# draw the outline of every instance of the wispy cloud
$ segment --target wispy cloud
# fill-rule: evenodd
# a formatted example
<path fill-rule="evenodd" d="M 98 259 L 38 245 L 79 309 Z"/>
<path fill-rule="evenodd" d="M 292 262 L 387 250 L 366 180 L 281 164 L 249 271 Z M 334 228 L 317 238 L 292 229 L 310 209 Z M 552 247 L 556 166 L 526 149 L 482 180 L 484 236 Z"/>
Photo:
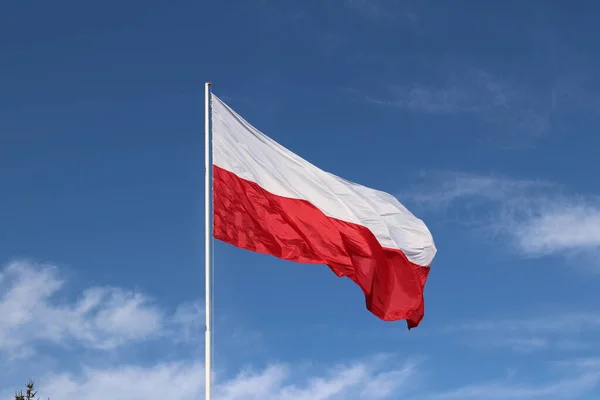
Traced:
<path fill-rule="evenodd" d="M 459 385 L 445 390 L 434 390 L 423 380 L 425 373 L 419 362 L 407 361 L 395 364 L 392 357 L 372 357 L 338 365 L 316 364 L 307 365 L 287 363 L 270 364 L 261 368 L 247 367 L 232 375 L 224 371 L 216 371 L 213 391 L 215 399 L 228 400 L 389 400 L 401 397 L 411 400 L 432 399 L 543 399 L 548 400 L 575 399 L 596 389 L 600 382 L 600 362 L 594 358 L 566 360 L 545 365 L 546 379 L 536 382 L 530 378 L 523 380 L 517 371 L 506 378 L 485 382 Z M 52 372 L 38 379 L 39 393 L 66 400 L 84 398 L 91 400 L 109 398 L 117 400 L 155 400 L 173 397 L 188 398 L 200 398 L 203 391 L 203 365 L 198 362 L 177 361 L 145 365 L 131 364 L 100 368 L 86 365 L 78 372 Z M 7 399 L 10 395 L 12 388 L 3 387 L 0 391 Z"/>
<path fill-rule="evenodd" d="M 481 231 L 489 232 L 496 237 L 505 237 L 513 249 L 528 257 L 539 257 L 548 255 L 559 254 L 566 256 L 591 254 L 596 255 L 600 249 L 600 201 L 599 197 L 569 194 L 562 186 L 548 182 L 529 180 L 516 180 L 494 176 L 484 176 L 456 173 L 440 173 L 438 174 L 425 174 L 427 182 L 414 188 L 403 196 L 430 212 L 440 212 L 452 210 L 460 215 L 460 219 Z"/>
<path fill-rule="evenodd" d="M 404 2 L 397 2 L 382 0 L 344 0 L 344 3 L 347 8 L 356 12 L 368 19 L 372 20 L 380 25 L 382 21 L 393 23 L 395 27 L 401 26 L 408 27 L 412 30 L 417 31 L 421 29 L 421 24 L 418 15 L 414 9 L 410 8 L 408 3 Z"/>
<path fill-rule="evenodd" d="M 491 141 L 494 132 L 501 132 L 504 137 L 510 135 L 512 139 L 521 140 L 536 138 L 548 132 L 550 128 L 550 114 L 552 105 L 550 92 L 540 93 L 523 85 L 517 85 L 485 71 L 468 69 L 464 72 L 450 75 L 437 84 L 416 82 L 389 85 L 384 95 L 367 95 L 366 100 L 371 103 L 408 110 L 414 112 L 442 115 L 462 114 L 471 116 L 485 123 L 487 127 L 486 131 L 487 139 L 482 133 L 481 137 Z"/>
<path fill-rule="evenodd" d="M 574 333 L 587 331 L 591 329 L 600 330 L 600 313 L 581 312 L 579 313 L 567 313 L 560 315 L 551 315 L 540 317 L 516 319 L 494 320 L 482 320 L 470 323 L 460 324 L 448 329 L 456 331 L 466 330 L 473 331 L 496 331 L 530 333 Z"/>
<path fill-rule="evenodd" d="M 590 312 L 570 312 L 566 311 L 562 313 L 528 318 L 509 319 L 481 320 L 454 325 L 445 328 L 445 332 L 451 335 L 456 333 L 458 339 L 467 341 L 471 345 L 496 348 L 507 348 L 515 351 L 528 353 L 537 351 L 550 350 L 568 352 L 584 350 L 596 347 L 598 343 L 595 339 L 600 331 L 600 313 Z"/>
<path fill-rule="evenodd" d="M 438 114 L 449 114 L 461 112 L 480 112 L 488 110 L 497 105 L 498 99 L 487 97 L 491 93 L 485 92 L 470 92 L 468 89 L 459 87 L 447 87 L 441 88 L 416 84 L 409 86 L 399 86 L 393 85 L 389 87 L 389 94 L 391 98 L 386 100 L 368 97 L 367 100 L 377 104 L 405 108 L 416 111 Z"/>
<path fill-rule="evenodd" d="M 594 371 L 583 375 L 570 378 L 566 378 L 544 384 L 535 385 L 519 384 L 512 384 L 509 382 L 503 382 L 484 384 L 469 385 L 444 393 L 437 394 L 434 398 L 443 399 L 498 399 L 502 400 L 517 399 L 543 399 L 547 400 L 556 399 L 575 399 L 589 392 L 596 387 L 600 381 L 600 372 Z"/>
<path fill-rule="evenodd" d="M 170 326 L 172 330 L 172 335 L 175 341 L 182 342 L 186 342 L 197 341 L 201 336 L 204 329 L 205 314 L 204 311 L 204 304 L 198 301 L 181 304 L 177 307 L 176 311 L 171 318 L 171 322 Z"/>
<path fill-rule="evenodd" d="M 24 363 L 17 356 L 43 355 L 48 343 L 56 345 L 51 352 L 62 351 L 118 348 L 125 350 L 134 344 L 160 338 L 165 348 L 174 341 L 187 342 L 191 349 L 196 345 L 188 342 L 202 336 L 197 333 L 203 323 L 203 308 L 199 302 L 184 303 L 173 312 L 168 312 L 142 293 L 113 287 L 90 287 L 73 299 L 69 299 L 70 288 L 56 266 L 23 261 L 11 262 L 0 270 L 0 289 L 4 294 L 0 299 L 0 359 L 5 369 L 12 369 Z M 379 355 L 341 364 L 272 363 L 262 367 L 247 367 L 232 375 L 229 368 L 215 370 L 215 398 L 223 400 L 251 399 L 270 400 L 328 400 L 353 399 L 382 400 L 394 398 L 399 394 L 410 392 L 418 382 L 419 360 L 397 362 L 391 355 Z M 57 359 L 49 370 L 37 364 L 25 373 L 35 373 L 41 394 L 64 400 L 84 398 L 89 399 L 146 400 L 171 398 L 200 398 L 203 391 L 203 367 L 201 351 L 192 356 L 168 357 L 169 361 L 150 364 L 125 362 L 118 356 L 112 359 L 115 365 L 93 358 L 83 358 L 75 371 L 69 361 L 62 365 Z M 13 382 L 11 387 L 0 387 L 0 397 L 7 397 L 24 382 Z M 7 379 L 3 379 L 2 385 L 8 385 Z"/>
<path fill-rule="evenodd" d="M 280 362 L 249 366 L 241 369 L 220 362 L 215 372 L 214 399 L 226 400 L 251 399 L 271 400 L 389 400 L 401 397 L 411 400 L 430 399 L 571 399 L 594 390 L 600 382 L 600 359 L 593 357 L 564 360 L 550 364 L 547 381 L 516 380 L 517 376 L 490 382 L 468 384 L 439 391 L 432 389 L 431 378 L 444 373 L 445 367 L 424 366 L 425 360 L 412 357 L 385 354 L 339 363 Z M 142 294 L 121 289 L 90 288 L 72 302 L 64 294 L 70 292 L 56 267 L 16 261 L 2 269 L 0 284 L 6 294 L 0 302 L 0 313 L 4 317 L 0 325 L 1 356 L 23 346 L 43 352 L 34 345 L 42 341 L 59 344 L 64 348 L 77 344 L 93 348 L 126 347 L 138 341 L 146 341 L 161 335 L 170 341 L 174 336 L 185 340 L 186 334 L 193 335 L 203 308 L 196 302 L 186 303 L 170 314 Z M 113 359 L 113 363 L 85 358 L 76 364 L 54 362 L 50 369 L 37 365 L 34 372 L 41 394 L 63 400 L 84 398 L 89 399 L 157 400 L 172 397 L 199 398 L 203 391 L 203 365 L 199 354 L 149 363 L 138 361 Z M 478 321 L 451 327 L 446 334 L 472 332 L 486 334 L 493 333 L 517 346 L 542 348 L 571 340 L 575 341 L 580 333 L 600 331 L 600 313 L 580 313 L 567 315 L 492 321 Z M 3 380 L 0 397 L 8 398 L 23 382 Z M 5 359 L 2 366 L 9 369 L 23 360 Z M 190 331 L 182 330 L 176 335 L 177 327 L 189 327 Z"/>
<path fill-rule="evenodd" d="M 4 351 L 12 356 L 26 356 L 34 351 L 36 344 L 44 342 L 67 346 L 80 346 L 96 349 L 113 349 L 126 344 L 158 336 L 164 332 L 166 322 L 172 318 L 172 326 L 182 327 L 189 320 L 183 317 L 183 310 L 171 317 L 155 305 L 151 299 L 142 293 L 115 287 L 92 287 L 85 289 L 76 299 L 65 300 L 65 281 L 55 266 L 19 261 L 7 264 L 0 272 L 0 289 L 2 293 L 0 297 L 0 352 Z"/>
<path fill-rule="evenodd" d="M 377 0 L 345 0 L 344 3 L 348 8 L 354 9 L 370 17 L 377 17 L 382 15 L 383 11 L 381 1 Z"/>
<path fill-rule="evenodd" d="M 214 389 L 215 400 L 335 400 L 348 399 L 381 400 L 397 398 L 398 395 L 408 393 L 414 384 L 418 370 L 416 364 L 410 362 L 393 366 L 376 357 L 371 359 L 357 361 L 349 364 L 326 367 L 314 365 L 310 370 L 290 364 L 272 364 L 260 369 L 247 368 L 232 377 L 217 373 Z M 39 380 L 40 393 L 59 399 L 66 400 L 85 398 L 92 400 L 98 399 L 133 400 L 160 400 L 168 398 L 201 398 L 203 391 L 203 365 L 199 363 L 176 362 L 158 364 L 150 366 L 130 365 L 100 369 L 86 366 L 80 373 L 56 373 L 50 374 Z M 4 388 L 8 399 L 11 389 Z"/>
<path fill-rule="evenodd" d="M 430 397 L 436 399 L 496 399 L 500 400 L 527 399 L 561 400 L 576 399 L 596 389 L 600 383 L 600 366 L 592 363 L 585 365 L 576 360 L 562 366 L 570 365 L 570 368 L 563 368 L 548 375 L 554 375 L 554 379 L 550 379 L 537 383 L 525 383 L 516 381 L 513 377 L 492 382 L 477 384 L 471 384 L 435 394 Z M 579 368 L 573 368 L 574 364 Z"/>

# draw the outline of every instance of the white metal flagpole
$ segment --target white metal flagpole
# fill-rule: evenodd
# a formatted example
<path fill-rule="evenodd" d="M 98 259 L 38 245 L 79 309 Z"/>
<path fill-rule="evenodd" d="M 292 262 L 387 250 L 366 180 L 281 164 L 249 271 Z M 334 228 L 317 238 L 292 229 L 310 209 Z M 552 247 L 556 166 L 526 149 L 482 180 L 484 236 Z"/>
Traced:
<path fill-rule="evenodd" d="M 206 82 L 205 85 L 205 323 L 206 327 L 205 334 L 205 400 L 211 400 L 212 345 L 211 340 L 212 294 L 211 280 L 212 254 L 212 187 L 211 172 L 212 168 L 211 161 L 211 154 L 212 148 L 210 126 L 210 82 Z"/>

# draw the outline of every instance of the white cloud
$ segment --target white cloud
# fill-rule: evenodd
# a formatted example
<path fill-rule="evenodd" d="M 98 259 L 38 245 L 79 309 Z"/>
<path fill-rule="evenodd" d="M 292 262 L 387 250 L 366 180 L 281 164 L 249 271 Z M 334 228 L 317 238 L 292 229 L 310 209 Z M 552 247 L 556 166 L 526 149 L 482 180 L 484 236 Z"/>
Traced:
<path fill-rule="evenodd" d="M 469 323 L 460 324 L 449 328 L 450 330 L 461 331 L 495 331 L 516 332 L 533 334 L 542 332 L 547 333 L 571 333 L 583 332 L 591 330 L 600 330 L 600 313 L 590 312 L 581 312 L 577 313 L 569 312 L 565 312 L 564 314 L 552 315 L 530 318 L 498 320 L 485 320 Z"/>
<path fill-rule="evenodd" d="M 588 249 L 597 250 L 600 246 L 600 204 L 586 204 L 582 201 L 557 201 L 556 204 L 552 204 L 534 217 L 517 227 L 515 234 L 522 250 L 530 254 L 548 254 L 575 249 Z"/>
<path fill-rule="evenodd" d="M 201 302 L 190 302 L 179 305 L 171 319 L 171 324 L 174 328 L 173 336 L 176 341 L 183 342 L 197 341 L 203 335 L 205 319 L 204 306 Z"/>
<path fill-rule="evenodd" d="M 382 22 L 393 23 L 394 28 L 403 27 L 407 27 L 417 32 L 422 29 L 421 22 L 416 12 L 406 3 L 377 0 L 344 0 L 345 7 L 352 10 L 366 18 L 375 22 L 381 27 Z"/>
<path fill-rule="evenodd" d="M 540 195 L 545 191 L 556 189 L 556 185 L 550 182 L 535 180 L 517 180 L 491 175 L 487 176 L 456 172 L 440 173 L 429 173 L 423 172 L 422 176 L 425 180 L 424 184 L 414 187 L 412 191 L 406 194 L 410 199 L 425 206 L 434 211 L 445 209 L 459 201 L 467 201 L 469 205 L 476 201 L 496 202 L 502 203 L 508 200 L 512 203 L 526 201 L 528 197 Z"/>
<path fill-rule="evenodd" d="M 564 370 L 579 371 L 600 370 L 600 357 L 585 357 L 583 358 L 570 359 L 556 362 L 552 363 L 560 369 Z"/>
<path fill-rule="evenodd" d="M 444 393 L 439 394 L 433 397 L 439 399 L 491 399 L 509 400 L 516 399 L 542 399 L 546 400 L 559 399 L 576 399 L 595 388 L 600 381 L 600 371 L 594 371 L 583 375 L 549 382 L 545 384 L 534 385 L 520 384 L 514 384 L 510 382 L 503 382 L 484 384 L 469 385 Z"/>
<path fill-rule="evenodd" d="M 218 369 L 215 373 L 214 400 L 392 400 L 400 397 L 410 400 L 443 398 L 454 399 L 564 399 L 575 398 L 596 388 L 600 380 L 600 362 L 598 358 L 572 359 L 553 364 L 559 375 L 544 382 L 516 381 L 512 378 L 489 383 L 468 384 L 438 393 L 424 383 L 424 377 L 435 378 L 453 365 L 444 363 L 424 369 L 420 361 L 402 356 L 401 362 L 391 355 L 366 358 L 343 364 L 274 363 L 260 368 L 245 368 L 233 375 L 229 369 Z M 113 288 L 89 288 L 74 301 L 65 301 L 65 281 L 60 279 L 56 267 L 22 262 L 7 265 L 0 275 L 0 287 L 5 294 L 0 301 L 0 342 L 3 351 L 14 351 L 25 346 L 33 351 L 36 342 L 47 341 L 67 346 L 77 343 L 96 348 L 122 346 L 168 333 L 170 338 L 192 338 L 203 309 L 196 303 L 185 303 L 174 314 L 166 314 L 140 293 Z M 149 364 L 115 360 L 92 365 L 89 358 L 75 364 L 56 360 L 50 366 L 37 364 L 28 373 L 33 373 L 41 396 L 60 400 L 81 399 L 148 400 L 170 398 L 202 398 L 204 377 L 202 355 Z M 565 314 L 558 318 L 552 316 L 500 321 L 480 321 L 452 327 L 454 332 L 493 332 L 514 345 L 540 349 L 577 338 L 579 333 L 600 331 L 600 314 L 591 313 Z M 0 398 L 8 398 L 25 382 L 16 382 L 13 366 L 22 365 L 22 360 L 5 359 L 3 367 L 13 370 L 9 383 L 4 375 Z M 179 331 L 179 327 L 192 327 L 190 331 Z"/>
<path fill-rule="evenodd" d="M 84 290 L 74 301 L 64 301 L 64 280 L 60 278 L 56 267 L 21 261 L 9 263 L 0 273 L 0 314 L 2 318 L 0 322 L 0 351 L 7 351 L 13 356 L 21 356 L 29 354 L 34 351 L 35 343 L 40 341 L 68 345 L 77 344 L 96 349 L 111 349 L 132 341 L 147 339 L 160 333 L 163 327 L 164 317 L 163 312 L 141 293 L 113 287 L 92 287 Z"/>
<path fill-rule="evenodd" d="M 456 337 L 474 346 L 488 347 L 507 348 L 518 352 L 529 353 L 538 351 L 549 350 L 568 352 L 583 350 L 588 350 L 597 344 L 596 338 L 600 329 L 600 313 L 592 312 L 580 312 L 576 313 L 566 311 L 561 314 L 555 314 L 528 318 L 510 319 L 482 320 L 455 325 L 447 327 L 445 331 L 450 334 L 460 334 Z"/>
<path fill-rule="evenodd" d="M 366 100 L 371 103 L 408 110 L 414 112 L 442 115 L 458 114 L 471 115 L 486 123 L 488 127 L 486 130 L 487 140 L 491 140 L 494 135 L 490 128 L 494 128 L 505 139 L 510 136 L 513 145 L 526 142 L 547 133 L 550 128 L 551 101 L 548 93 L 539 93 L 522 85 L 518 85 L 481 70 L 465 69 L 459 73 L 446 75 L 442 83 L 433 84 L 413 83 L 389 85 L 384 96 L 367 96 Z"/>
<path fill-rule="evenodd" d="M 378 358 L 328 368 L 323 372 L 319 366 L 312 366 L 311 370 L 289 364 L 274 364 L 261 369 L 247 369 L 233 376 L 219 378 L 219 373 L 213 389 L 215 400 L 350 400 L 354 399 L 375 400 L 393 399 L 402 394 L 408 393 L 414 383 L 417 367 L 414 363 L 407 363 L 394 368 Z M 130 365 L 106 369 L 86 368 L 79 374 L 68 373 L 51 374 L 36 382 L 41 395 L 63 400 L 79 399 L 100 400 L 108 399 L 121 400 L 161 400 L 169 398 L 201 398 L 203 394 L 203 365 L 199 363 L 174 362 L 148 366 Z M 13 392 L 6 387 L 5 393 Z"/>
<path fill-rule="evenodd" d="M 545 380 L 537 381 L 533 379 L 521 380 L 518 371 L 503 379 L 480 383 L 459 384 L 446 390 L 434 390 L 431 384 L 423 381 L 425 370 L 417 363 L 408 361 L 402 364 L 393 364 L 390 358 L 375 357 L 340 365 L 328 366 L 285 363 L 267 365 L 262 368 L 246 368 L 232 375 L 219 371 L 214 375 L 213 396 L 215 400 L 387 400 L 402 398 L 408 400 L 457 399 L 542 399 L 546 400 L 575 399 L 596 389 L 600 382 L 600 363 L 597 358 L 575 359 L 551 363 Z M 202 363 L 180 361 L 146 366 L 133 364 L 102 368 L 85 367 L 79 372 L 50 373 L 40 378 L 36 383 L 41 396 L 64 400 L 86 399 L 143 400 L 161 400 L 167 398 L 202 398 L 204 373 Z M 452 368 L 451 364 L 440 363 L 437 369 L 438 374 Z M 7 399 L 15 388 L 3 387 L 0 392 Z M 436 378 L 430 371 L 429 378 Z"/>
<path fill-rule="evenodd" d="M 467 90 L 459 87 L 436 88 L 436 87 L 415 84 L 408 87 L 392 85 L 389 89 L 392 100 L 384 100 L 372 98 L 368 98 L 369 101 L 378 104 L 406 108 L 412 111 L 418 111 L 436 114 L 450 114 L 460 112 L 482 112 L 491 106 L 484 103 L 480 103 L 481 99 Z"/>
<path fill-rule="evenodd" d="M 439 392 L 430 396 L 429 399 L 457 399 L 461 400 L 474 399 L 507 400 L 530 399 L 559 400 L 578 399 L 596 389 L 600 383 L 600 364 L 592 362 L 586 364 L 581 360 L 571 360 L 554 364 L 563 367 L 553 373 L 555 378 L 536 383 L 526 383 L 515 381 L 513 377 L 492 382 L 474 384 L 470 384 L 443 392 Z"/>
<path fill-rule="evenodd" d="M 550 345 L 548 339 L 537 337 L 518 337 L 496 338 L 488 341 L 487 344 L 494 346 L 503 347 L 507 347 L 520 352 L 528 353 L 547 349 Z"/>
<path fill-rule="evenodd" d="M 526 257 L 537 257 L 554 254 L 571 255 L 597 254 L 600 249 L 600 199 L 590 196 L 581 196 L 566 194 L 564 188 L 552 183 L 529 180 L 513 180 L 500 177 L 449 173 L 426 175 L 433 181 L 414 188 L 405 197 L 432 212 L 453 210 L 460 213 L 461 220 L 482 231 L 508 238 L 512 246 Z"/>
<path fill-rule="evenodd" d="M 91 359 L 85 359 L 75 368 L 71 362 L 61 364 L 58 359 L 48 363 L 45 342 L 60 345 L 51 352 L 75 348 L 110 349 L 130 345 L 136 342 L 157 338 L 188 342 L 197 341 L 203 321 L 203 309 L 198 302 L 183 303 L 173 314 L 166 313 L 142 293 L 111 287 L 91 287 L 72 299 L 68 296 L 70 291 L 55 266 L 19 261 L 7 264 L 0 272 L 0 289 L 4 294 L 0 299 L 0 355 L 4 368 L 12 369 L 11 380 L 22 372 L 22 360 L 14 360 L 15 356 L 31 356 L 34 352 L 46 361 L 37 364 L 25 373 L 35 373 L 41 395 L 63 400 L 84 398 L 91 399 L 162 399 L 171 397 L 200 398 L 203 391 L 203 363 L 190 361 L 188 357 L 151 365 L 126 363 L 119 364 L 121 357 L 112 358 L 114 365 L 106 361 L 90 365 Z M 246 368 L 233 377 L 217 369 L 214 389 L 215 399 L 230 400 L 242 399 L 279 400 L 322 400 L 361 399 L 384 400 L 395 394 L 408 392 L 417 381 L 417 365 L 414 361 L 393 366 L 389 357 L 375 357 L 342 365 L 326 366 L 314 365 L 274 364 L 261 368 Z M 6 394 L 6 399 L 25 382 L 14 382 L 13 386 L 0 388 L 0 394 Z M 198 350 L 196 359 L 201 360 L 203 355 Z"/>

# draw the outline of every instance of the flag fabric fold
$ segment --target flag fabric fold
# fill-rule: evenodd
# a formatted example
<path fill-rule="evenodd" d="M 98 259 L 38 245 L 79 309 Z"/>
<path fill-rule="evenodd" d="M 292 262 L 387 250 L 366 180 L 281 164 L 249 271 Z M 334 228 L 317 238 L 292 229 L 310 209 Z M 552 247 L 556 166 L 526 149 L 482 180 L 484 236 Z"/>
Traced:
<path fill-rule="evenodd" d="M 366 308 L 382 320 L 388 321 L 406 319 L 409 328 L 416 327 L 424 317 L 424 303 L 423 292 L 431 264 L 437 251 L 431 234 L 424 222 L 416 217 L 392 195 L 351 182 L 320 169 L 282 146 L 256 129 L 216 96 L 212 94 L 213 180 L 214 237 L 237 247 L 300 263 L 325 264 L 338 276 L 351 278 L 365 294 Z"/>

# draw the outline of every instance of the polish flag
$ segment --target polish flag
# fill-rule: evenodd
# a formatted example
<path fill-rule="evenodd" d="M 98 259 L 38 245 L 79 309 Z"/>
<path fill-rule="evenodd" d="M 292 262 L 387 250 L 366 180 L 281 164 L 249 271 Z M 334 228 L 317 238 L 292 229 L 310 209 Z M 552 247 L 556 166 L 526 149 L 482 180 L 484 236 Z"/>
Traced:
<path fill-rule="evenodd" d="M 300 263 L 325 264 L 339 277 L 348 277 L 364 291 L 367 309 L 382 320 L 389 321 L 405 319 L 409 328 L 416 327 L 424 316 L 424 287 L 436 249 L 432 236 L 424 222 L 416 217 L 392 195 L 348 181 L 318 168 L 282 146 L 256 129 L 217 97 L 212 94 L 214 237 L 237 247 Z"/>

